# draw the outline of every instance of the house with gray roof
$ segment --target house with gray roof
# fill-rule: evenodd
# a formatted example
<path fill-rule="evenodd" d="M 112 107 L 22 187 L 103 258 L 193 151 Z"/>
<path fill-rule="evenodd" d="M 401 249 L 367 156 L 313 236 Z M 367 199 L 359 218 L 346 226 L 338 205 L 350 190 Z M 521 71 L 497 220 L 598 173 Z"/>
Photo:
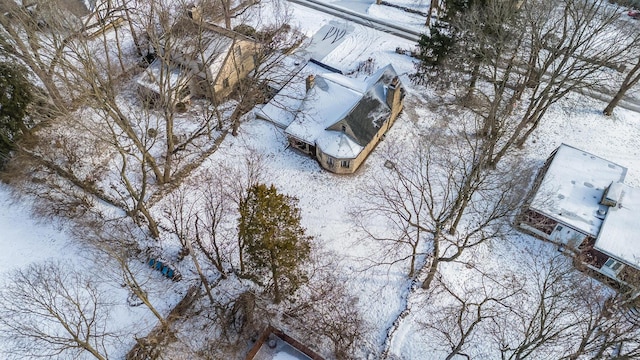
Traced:
<path fill-rule="evenodd" d="M 338 73 L 325 73 L 317 75 L 309 75 L 306 79 L 306 94 L 293 120 L 285 129 L 290 146 L 297 150 L 315 157 L 323 168 L 335 173 L 346 174 L 355 172 L 393 124 L 403 108 L 405 91 L 393 66 L 389 64 L 363 80 L 350 78 Z"/>
<path fill-rule="evenodd" d="M 562 144 L 554 151 L 538 174 L 525 208 L 518 218 L 518 226 L 537 237 L 556 243 L 563 249 L 568 248 L 578 255 L 586 267 L 618 282 L 637 288 L 640 283 L 640 223 L 638 219 L 640 212 L 640 190 L 623 183 L 627 172 L 626 168 L 610 161 L 568 145 Z"/>

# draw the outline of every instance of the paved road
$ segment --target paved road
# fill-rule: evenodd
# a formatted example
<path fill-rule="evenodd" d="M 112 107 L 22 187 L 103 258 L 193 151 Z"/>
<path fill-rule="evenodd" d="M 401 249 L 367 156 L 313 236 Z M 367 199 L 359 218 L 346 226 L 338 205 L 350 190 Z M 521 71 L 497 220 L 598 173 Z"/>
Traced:
<path fill-rule="evenodd" d="M 323 3 L 317 0 L 288 0 L 288 1 L 356 23 L 365 26 L 406 39 L 417 42 L 421 35 L 419 32 L 368 16 L 364 14 L 341 7 L 329 4 Z M 614 94 L 614 91 L 608 89 L 601 88 L 597 89 L 578 89 L 577 92 L 595 99 L 608 103 Z M 618 106 L 622 108 L 640 113 L 640 99 L 630 96 L 625 96 L 620 102 Z"/>
<path fill-rule="evenodd" d="M 406 28 L 359 13 L 348 9 L 314 0 L 288 0 L 288 1 L 307 7 L 359 24 L 409 40 L 417 42 L 419 39 L 421 34 L 414 30 Z"/>

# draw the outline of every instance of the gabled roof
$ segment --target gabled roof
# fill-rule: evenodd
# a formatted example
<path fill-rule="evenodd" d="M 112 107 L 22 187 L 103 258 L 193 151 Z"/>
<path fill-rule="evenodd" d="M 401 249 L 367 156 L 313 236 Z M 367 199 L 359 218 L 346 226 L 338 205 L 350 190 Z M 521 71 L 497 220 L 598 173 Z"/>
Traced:
<path fill-rule="evenodd" d="M 324 360 L 323 358 L 308 347 L 297 340 L 286 334 L 282 331 L 269 325 L 261 335 L 247 354 L 244 360 Z"/>
<path fill-rule="evenodd" d="M 316 140 L 316 146 L 320 148 L 324 153 L 340 159 L 348 159 L 353 158 L 362 151 L 364 147 L 351 139 L 348 135 L 342 132 L 331 131 L 326 133 L 317 139 Z"/>
<path fill-rule="evenodd" d="M 172 61 L 185 67 L 190 68 L 197 74 L 204 78 L 206 77 L 203 72 L 206 65 L 210 70 L 210 74 L 217 74 L 220 70 L 226 59 L 235 41 L 234 33 L 211 24 L 200 22 L 196 22 L 188 18 L 186 18 L 174 26 L 174 30 L 171 34 L 172 45 L 165 42 L 165 49 L 170 51 L 169 55 Z M 237 36 L 244 36 L 237 34 Z"/>
<path fill-rule="evenodd" d="M 237 32 L 203 21 L 195 21 L 189 17 L 184 17 L 172 27 L 171 37 L 166 40 L 171 39 L 172 44 L 165 44 L 165 48 L 171 51 L 170 56 L 172 61 L 192 70 L 196 74 L 203 78 L 206 78 L 204 71 L 206 65 L 210 73 L 215 79 L 229 55 L 230 51 L 238 41 L 250 42 L 258 46 L 257 41 Z"/>
<path fill-rule="evenodd" d="M 336 73 L 329 73 L 316 76 L 314 86 L 308 91 L 295 119 L 285 130 L 286 134 L 311 144 L 316 143 L 324 153 L 337 158 L 355 158 L 374 137 L 382 123 L 389 118 L 391 110 L 386 101 L 387 86 L 397 74 L 390 64 L 363 80 L 350 78 Z"/>
<path fill-rule="evenodd" d="M 604 216 L 598 213 L 599 208 L 606 211 L 606 207 L 599 204 L 606 187 L 613 183 L 622 182 L 626 174 L 626 168 L 594 155 L 562 143 L 557 149 L 545 174 L 538 190 L 532 200 L 530 207 L 540 213 L 555 220 L 566 224 L 578 230 L 596 237 L 601 229 Z"/>

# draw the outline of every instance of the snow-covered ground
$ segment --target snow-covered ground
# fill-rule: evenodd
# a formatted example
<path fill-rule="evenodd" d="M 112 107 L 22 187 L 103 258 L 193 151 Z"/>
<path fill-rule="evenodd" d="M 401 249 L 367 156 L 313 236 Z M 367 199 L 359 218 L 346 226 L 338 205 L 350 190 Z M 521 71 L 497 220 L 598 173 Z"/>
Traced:
<path fill-rule="evenodd" d="M 401 143 L 411 140 L 421 129 L 416 125 L 435 124 L 439 119 L 420 101 L 425 88 L 412 85 L 407 77 L 413 70 L 413 59 L 395 52 L 396 47 L 410 48 L 414 45 L 405 40 L 353 23 L 353 30 L 337 50 L 328 55 L 330 61 L 350 68 L 369 58 L 374 58 L 377 69 L 391 62 L 399 73 L 408 91 L 407 109 L 387 135 L 386 139 L 369 157 L 355 175 L 340 176 L 325 172 L 314 160 L 289 149 L 282 129 L 262 120 L 252 119 L 243 124 L 237 137 L 229 136 L 200 169 L 216 168 L 221 164 L 240 167 L 246 157 L 255 152 L 262 154 L 267 181 L 275 184 L 280 191 L 298 197 L 302 211 L 302 224 L 321 246 L 334 253 L 341 267 L 340 277 L 357 297 L 366 321 L 374 330 L 368 334 L 362 346 L 364 355 L 377 356 L 385 339 L 386 331 L 404 307 L 409 286 L 404 265 L 370 267 L 372 259 L 381 259 L 382 248 L 372 240 L 368 240 L 354 227 L 352 213 L 362 199 L 363 190 L 377 173 L 387 171 L 384 165 L 386 143 Z M 542 124 L 522 150 L 528 159 L 540 165 L 559 144 L 564 143 L 587 151 L 628 168 L 626 183 L 640 187 L 640 114 L 618 108 L 610 119 L 600 114 L 605 104 L 580 95 L 572 95 L 567 99 L 551 107 Z M 11 200 L 11 188 L 1 185 L 0 193 L 0 273 L 4 274 L 32 263 L 53 259 L 72 263 L 84 271 L 101 271 L 88 260 L 72 238 L 71 229 L 66 222 L 40 218 L 31 212 L 29 200 Z M 556 251 L 551 247 L 525 235 L 514 235 L 509 241 L 482 248 L 475 253 L 477 264 L 485 264 L 487 269 L 516 268 L 524 252 Z M 391 353 L 405 359 L 438 359 L 442 357 L 441 348 L 427 343 L 418 328 L 423 317 L 412 315 L 401 324 L 391 345 Z M 115 305 L 112 315 L 113 325 L 142 337 L 155 323 L 153 316 L 142 307 L 133 308 L 126 306 L 126 293 L 117 283 L 109 282 Z M 423 19 L 416 15 L 377 5 L 374 1 L 336 0 L 334 4 L 417 28 L 422 25 Z M 297 5 L 292 5 L 294 23 L 310 37 L 324 25 L 338 19 Z M 156 288 L 169 287 L 168 294 L 153 293 L 164 312 L 177 301 L 179 290 L 152 270 L 146 275 Z M 427 3 L 404 0 L 392 2 L 426 11 Z M 112 352 L 113 358 L 119 358 L 134 342 L 130 336 L 128 342 Z M 444 276 L 458 277 L 462 273 L 452 265 L 441 268 Z M 154 210 L 160 212 L 160 205 Z"/>
<path fill-rule="evenodd" d="M 123 358 L 128 349 L 135 344 L 134 336 L 143 337 L 157 324 L 157 320 L 145 306 L 132 307 L 126 302 L 130 293 L 122 285 L 122 280 L 119 276 L 119 269 L 106 266 L 109 262 L 95 261 L 94 255 L 78 243 L 79 234 L 74 234 L 70 221 L 44 218 L 32 212 L 34 204 L 27 198 L 15 198 L 10 187 L 0 183 L 0 259 L 0 271 L 2 282 L 11 281 L 11 272 L 26 269 L 31 265 L 49 263 L 60 264 L 92 278 L 98 286 L 103 296 L 100 301 L 110 304 L 107 309 L 100 309 L 108 312 L 108 323 L 107 330 L 124 336 L 108 340 L 106 344 L 110 358 Z M 141 263 L 134 267 L 142 270 L 138 272 L 138 279 L 148 293 L 152 303 L 162 312 L 168 311 L 179 301 L 183 286 L 175 284 L 160 275 L 159 272 L 147 269 L 146 265 Z M 0 357 L 6 350 L 0 342 Z"/>

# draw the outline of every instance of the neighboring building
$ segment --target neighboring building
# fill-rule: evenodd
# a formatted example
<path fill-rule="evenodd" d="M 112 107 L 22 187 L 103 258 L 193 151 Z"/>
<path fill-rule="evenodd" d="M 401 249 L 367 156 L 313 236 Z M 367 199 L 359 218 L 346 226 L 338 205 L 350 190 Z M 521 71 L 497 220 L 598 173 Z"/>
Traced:
<path fill-rule="evenodd" d="M 327 73 L 319 75 L 309 75 L 306 79 L 306 94 L 292 122 L 284 129 L 291 147 L 317 158 L 322 167 L 332 172 L 343 174 L 355 172 L 369 154 L 393 124 L 403 108 L 405 92 L 392 65 L 387 65 L 363 80 L 353 79 L 337 73 Z"/>
<path fill-rule="evenodd" d="M 237 83 L 255 69 L 255 57 L 260 45 L 255 40 L 243 35 L 202 21 L 194 8 L 191 14 L 192 18 L 185 18 L 174 26 L 174 30 L 164 38 L 164 48 L 159 50 L 158 56 L 138 80 L 141 92 L 145 95 L 154 98 L 164 97 L 164 101 L 181 102 L 191 97 L 204 97 L 215 102 L 221 101 L 230 95 Z"/>
<path fill-rule="evenodd" d="M 521 214 L 518 221 L 521 228 L 539 237 L 577 251 L 585 265 L 603 275 L 627 285 L 631 281 L 637 285 L 640 280 L 640 191 L 623 183 L 627 169 L 609 161 L 570 146 L 562 144 L 549 158 L 537 176 L 531 196 L 525 209 Z"/>
<path fill-rule="evenodd" d="M 278 360 L 282 359 L 295 360 L 324 360 L 323 358 L 298 341 L 287 335 L 282 331 L 270 326 L 269 326 L 256 342 L 245 358 L 245 360 Z"/>
<path fill-rule="evenodd" d="M 124 9 L 124 5 L 113 1 L 101 0 L 93 2 L 94 3 L 88 2 L 84 3 L 89 6 L 90 13 L 82 18 L 82 26 L 83 32 L 86 37 L 91 38 L 101 35 L 110 30 L 118 27 L 124 23 L 126 18 Z"/>
<path fill-rule="evenodd" d="M 354 27 L 347 22 L 331 21 L 324 25 L 311 37 L 307 47 L 302 51 L 310 61 L 322 67 L 327 71 L 342 73 L 346 73 L 349 69 L 345 67 L 345 63 L 351 66 L 359 61 L 360 53 L 346 53 L 342 50 L 336 51 L 344 41 L 348 39 L 347 44 L 352 44 L 358 41 L 353 35 Z"/>

